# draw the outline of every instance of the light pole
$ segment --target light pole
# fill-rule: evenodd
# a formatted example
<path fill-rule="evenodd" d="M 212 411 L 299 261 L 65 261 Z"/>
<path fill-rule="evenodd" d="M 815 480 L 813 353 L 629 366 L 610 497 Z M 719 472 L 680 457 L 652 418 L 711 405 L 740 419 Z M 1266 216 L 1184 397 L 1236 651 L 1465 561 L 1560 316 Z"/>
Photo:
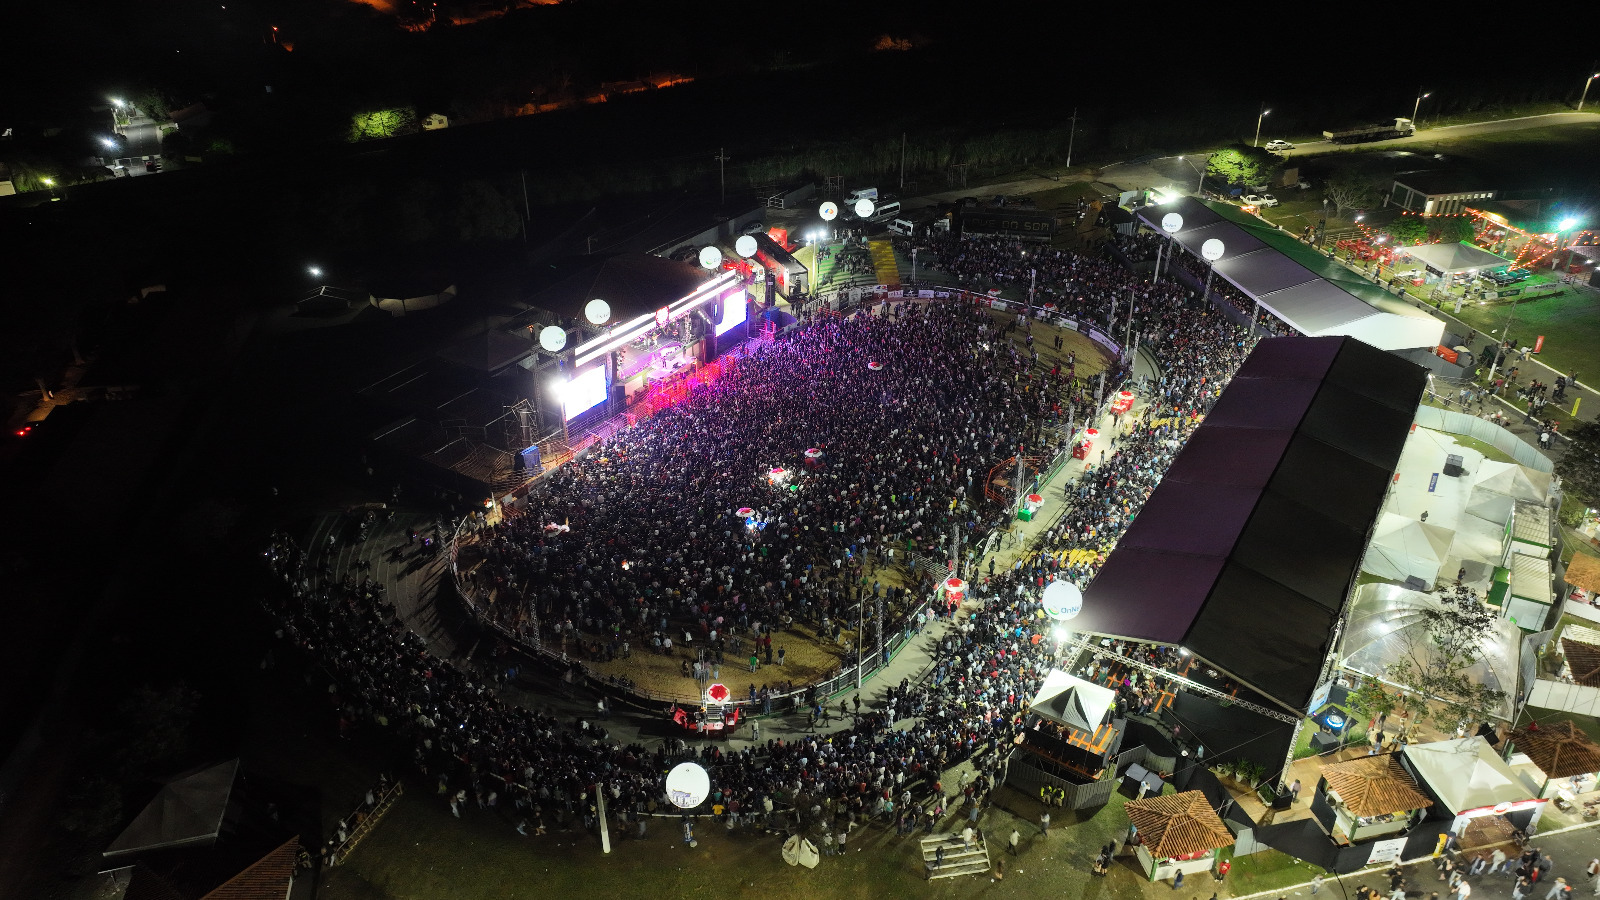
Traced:
<path fill-rule="evenodd" d="M 1560 252 L 1563 242 L 1562 235 L 1576 228 L 1579 223 L 1576 219 L 1568 217 L 1559 223 L 1554 250 L 1551 255 L 1552 261 L 1552 269 L 1554 270 L 1560 267 Z M 1569 245 L 1568 260 L 1568 268 L 1570 268 L 1570 260 L 1571 254 Z"/>
<path fill-rule="evenodd" d="M 1270 109 L 1266 108 L 1263 102 L 1259 115 L 1255 137 L 1252 144 L 1253 148 L 1259 146 L 1259 140 L 1262 122 L 1265 116 L 1270 113 Z"/>
<path fill-rule="evenodd" d="M 1431 96 L 1431 92 L 1422 92 L 1420 88 L 1415 101 L 1412 119 L 1414 129 L 1417 124 L 1417 117 L 1420 106 L 1420 101 Z"/>
<path fill-rule="evenodd" d="M 1077 114 L 1075 107 L 1071 119 L 1071 128 L 1069 132 L 1069 147 L 1067 152 L 1066 165 L 1070 169 L 1073 150 L 1075 139 L 1075 129 Z M 1581 111 L 1581 101 L 1579 108 Z M 1586 84 L 1585 89 L 1588 89 Z"/>
<path fill-rule="evenodd" d="M 1179 155 L 1177 158 L 1184 161 L 1197 171 L 1199 178 L 1196 189 L 1197 196 L 1203 197 L 1203 184 L 1205 173 L 1204 168 L 1187 159 L 1185 155 Z"/>
<path fill-rule="evenodd" d="M 1577 106 L 1577 111 L 1581 112 L 1585 103 L 1588 90 L 1591 84 L 1595 79 L 1600 78 L 1600 73 L 1596 73 L 1591 75 L 1585 80 L 1579 102 Z"/>

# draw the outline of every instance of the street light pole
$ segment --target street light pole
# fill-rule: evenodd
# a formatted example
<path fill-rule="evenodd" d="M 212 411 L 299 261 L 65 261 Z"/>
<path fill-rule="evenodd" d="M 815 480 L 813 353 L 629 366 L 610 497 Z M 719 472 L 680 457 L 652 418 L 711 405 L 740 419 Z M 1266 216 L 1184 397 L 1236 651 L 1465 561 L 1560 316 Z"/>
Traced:
<path fill-rule="evenodd" d="M 1183 154 L 1177 157 L 1184 161 L 1197 171 L 1199 178 L 1197 183 L 1196 194 L 1203 198 L 1203 183 L 1205 175 L 1205 171 L 1204 167 L 1195 165 L 1192 161 L 1188 160 Z"/>
<path fill-rule="evenodd" d="M 1258 147 L 1262 121 L 1265 115 L 1269 114 L 1270 110 L 1265 107 L 1264 102 L 1259 113 L 1255 138 L 1252 144 L 1253 147 Z"/>
<path fill-rule="evenodd" d="M 1412 119 L 1414 129 L 1417 124 L 1417 117 L 1420 106 L 1420 101 L 1431 96 L 1431 92 L 1424 92 L 1420 89 L 1415 101 Z"/>
<path fill-rule="evenodd" d="M 1071 164 L 1071 160 L 1075 138 L 1075 127 L 1077 115 L 1075 107 L 1071 119 L 1071 129 L 1069 132 L 1069 146 L 1066 161 L 1066 166 L 1070 168 Z M 1582 105 L 1580 101 L 1580 111 Z M 1586 84 L 1585 89 L 1588 89 Z"/>
<path fill-rule="evenodd" d="M 1600 78 L 1600 73 L 1594 73 L 1585 80 L 1580 100 L 1577 106 L 1577 111 L 1581 112 L 1583 108 L 1589 88 L 1592 83 L 1595 79 Z"/>

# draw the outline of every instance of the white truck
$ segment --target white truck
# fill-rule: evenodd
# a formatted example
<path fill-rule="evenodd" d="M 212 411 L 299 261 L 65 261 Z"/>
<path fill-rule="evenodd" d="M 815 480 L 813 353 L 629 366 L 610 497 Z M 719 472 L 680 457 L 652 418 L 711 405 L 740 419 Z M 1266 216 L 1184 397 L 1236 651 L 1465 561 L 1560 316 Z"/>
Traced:
<path fill-rule="evenodd" d="M 1356 143 L 1391 139 L 1410 136 L 1415 133 L 1415 126 L 1410 118 L 1397 117 L 1392 125 L 1369 125 L 1338 131 L 1323 131 L 1324 138 L 1330 142 L 1338 144 Z"/>
<path fill-rule="evenodd" d="M 844 205 L 848 208 L 852 206 L 858 201 L 862 199 L 872 200 L 875 204 L 879 201 L 880 194 L 878 188 L 874 187 L 855 189 L 847 194 Z"/>

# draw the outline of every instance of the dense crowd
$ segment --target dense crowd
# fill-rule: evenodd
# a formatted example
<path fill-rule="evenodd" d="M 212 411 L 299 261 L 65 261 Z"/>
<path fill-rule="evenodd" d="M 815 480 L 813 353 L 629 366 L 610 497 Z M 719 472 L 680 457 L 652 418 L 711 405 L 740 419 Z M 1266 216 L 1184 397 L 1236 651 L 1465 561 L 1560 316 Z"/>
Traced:
<path fill-rule="evenodd" d="M 842 614 L 858 583 L 850 576 L 862 558 L 917 551 L 941 558 L 953 524 L 971 534 L 1003 511 L 984 500 L 983 482 L 994 465 L 1042 440 L 1042 429 L 1074 396 L 1070 378 L 1034 370 L 1032 359 L 995 337 L 993 320 L 968 306 L 904 304 L 895 316 L 821 320 L 760 354 L 740 360 L 734 373 L 626 431 L 545 479 L 525 511 L 491 527 L 464 555 L 464 567 L 480 598 L 493 598 L 492 615 L 525 635 L 542 626 L 547 640 L 576 635 L 599 636 L 602 653 L 677 646 L 740 659 L 798 620 L 838 638 Z M 903 599 L 890 587 L 890 604 Z"/>
<path fill-rule="evenodd" d="M 930 303 L 818 321 L 738 364 L 734 374 L 632 428 L 548 477 L 526 511 L 482 532 L 470 579 L 499 622 L 526 632 L 542 623 L 550 636 L 590 635 L 612 652 L 686 637 L 695 647 L 753 647 L 799 618 L 830 631 L 855 586 L 848 574 L 861 556 L 938 550 L 953 524 L 977 531 L 1010 511 L 986 505 L 982 481 L 995 463 L 1034 445 L 1065 404 L 1091 399 L 1071 368 L 1049 370 L 1007 338 L 1012 329 L 965 304 Z M 991 561 L 969 604 L 936 643 L 932 674 L 920 684 L 900 683 L 877 709 L 838 703 L 846 730 L 744 748 L 620 745 L 605 735 L 603 700 L 594 719 L 571 720 L 501 701 L 489 679 L 429 653 L 368 580 L 321 571 L 288 537 L 279 535 L 267 555 L 288 588 L 268 604 L 280 631 L 325 677 L 339 728 L 379 729 L 403 744 L 415 771 L 431 780 L 456 813 L 473 804 L 498 811 L 523 834 L 595 822 L 597 786 L 620 823 L 643 830 L 663 799 L 662 778 L 675 760 L 696 756 L 713 774 L 712 810 L 730 827 L 787 825 L 812 830 L 831 849 L 848 838 L 849 824 L 870 819 L 929 830 L 960 807 L 975 822 L 1002 753 L 1024 727 L 1024 709 L 1058 652 L 1053 641 L 1037 639 L 1038 587 L 1053 576 L 1087 583 L 1248 351 L 1246 332 L 1174 282 L 1153 285 L 1108 261 L 1000 242 L 936 243 L 937 263 L 966 277 L 1014 285 L 1034 272 L 1064 312 L 1097 316 L 1132 298 L 1136 332 L 1162 366 L 1140 419 L 1123 421 L 1068 493 L 1068 510 L 1033 553 L 999 573 Z M 1122 679 L 1099 659 L 1079 659 L 1080 667 L 1117 684 L 1122 712 L 1149 709 L 1150 686 Z M 940 783 L 944 770 L 973 758 L 977 774 L 954 786 Z"/>

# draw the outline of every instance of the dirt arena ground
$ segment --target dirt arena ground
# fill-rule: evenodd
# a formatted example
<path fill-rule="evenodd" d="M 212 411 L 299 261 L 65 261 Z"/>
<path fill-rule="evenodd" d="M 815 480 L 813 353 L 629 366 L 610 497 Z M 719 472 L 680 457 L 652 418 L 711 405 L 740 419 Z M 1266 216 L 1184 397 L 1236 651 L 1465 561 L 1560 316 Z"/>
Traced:
<path fill-rule="evenodd" d="M 748 653 L 741 661 L 726 653 L 717 680 L 727 685 L 741 698 L 748 693 L 748 686 L 776 686 L 791 681 L 796 688 L 825 680 L 843 665 L 842 645 L 819 635 L 810 623 L 797 623 L 773 637 L 774 664 L 762 664 L 757 672 L 749 672 Z M 679 695 L 690 698 L 699 696 L 700 687 L 692 677 L 683 676 L 683 662 L 695 660 L 695 649 L 675 644 L 671 655 L 657 654 L 635 641 L 631 657 L 607 662 L 586 659 L 571 646 L 568 653 L 582 660 L 603 677 L 614 675 L 630 678 L 642 689 L 658 693 Z M 904 587 L 908 577 L 900 566 L 868 567 L 867 582 L 876 580 L 887 586 Z M 841 641 L 855 642 L 856 634 L 853 622 L 841 632 Z M 781 667 L 776 664 L 776 651 L 780 646 L 786 648 L 785 662 Z"/>

